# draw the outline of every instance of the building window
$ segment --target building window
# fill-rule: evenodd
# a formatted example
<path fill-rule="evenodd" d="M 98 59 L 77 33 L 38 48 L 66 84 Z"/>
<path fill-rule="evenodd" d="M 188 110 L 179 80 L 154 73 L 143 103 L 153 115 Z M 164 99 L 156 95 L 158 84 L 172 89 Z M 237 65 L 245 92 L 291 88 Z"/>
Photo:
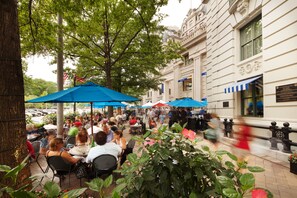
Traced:
<path fill-rule="evenodd" d="M 192 90 L 192 78 L 190 78 L 188 79 L 183 81 L 183 91 L 188 91 Z"/>
<path fill-rule="evenodd" d="M 241 110 L 241 114 L 244 116 L 263 117 L 263 78 L 260 78 L 255 81 L 250 83 L 249 86 L 249 88 L 247 90 L 241 91 L 241 104 L 242 109 Z"/>
<path fill-rule="evenodd" d="M 184 54 L 184 61 L 186 66 L 192 64 L 194 62 L 192 57 L 190 60 L 189 55 L 190 54 L 186 54 L 185 56 Z"/>
<path fill-rule="evenodd" d="M 262 52 L 262 19 L 261 15 L 255 19 L 245 26 L 240 30 L 240 34 L 241 52 L 241 60 L 245 60 L 246 59 Z"/>
<path fill-rule="evenodd" d="M 171 88 L 169 88 L 169 95 L 171 95 Z"/>

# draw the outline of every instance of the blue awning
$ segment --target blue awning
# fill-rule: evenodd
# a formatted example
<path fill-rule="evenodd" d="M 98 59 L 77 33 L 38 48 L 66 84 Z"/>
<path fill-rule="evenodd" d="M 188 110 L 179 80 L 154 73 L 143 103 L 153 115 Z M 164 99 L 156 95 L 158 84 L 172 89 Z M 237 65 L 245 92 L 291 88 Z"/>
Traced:
<path fill-rule="evenodd" d="M 178 82 L 183 82 L 188 79 L 186 76 L 185 78 L 179 79 Z"/>
<path fill-rule="evenodd" d="M 238 91 L 247 90 L 249 85 L 249 83 L 250 83 L 262 77 L 263 76 L 259 76 L 255 77 L 242 81 L 235 83 L 232 85 L 226 88 L 225 89 L 225 93 L 237 92 Z"/>

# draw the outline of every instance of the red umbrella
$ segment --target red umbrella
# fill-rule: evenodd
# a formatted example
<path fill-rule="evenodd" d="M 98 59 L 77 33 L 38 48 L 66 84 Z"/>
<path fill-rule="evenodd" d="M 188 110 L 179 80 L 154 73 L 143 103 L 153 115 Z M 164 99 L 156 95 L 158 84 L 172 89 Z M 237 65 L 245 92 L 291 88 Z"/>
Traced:
<path fill-rule="evenodd" d="M 168 105 L 164 103 L 159 102 L 155 104 L 151 107 L 163 107 L 168 106 Z"/>

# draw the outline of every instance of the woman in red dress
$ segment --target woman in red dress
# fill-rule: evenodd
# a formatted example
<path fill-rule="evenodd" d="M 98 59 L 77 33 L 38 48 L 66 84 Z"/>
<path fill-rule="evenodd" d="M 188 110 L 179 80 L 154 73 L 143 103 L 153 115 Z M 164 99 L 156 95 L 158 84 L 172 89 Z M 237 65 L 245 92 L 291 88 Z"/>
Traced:
<path fill-rule="evenodd" d="M 249 142 L 251 139 L 251 128 L 247 125 L 245 121 L 242 117 L 238 117 L 239 123 L 239 130 L 237 134 L 237 141 L 234 146 L 235 147 L 234 152 L 236 156 L 237 154 L 238 160 L 238 161 L 242 161 L 247 160 L 247 156 L 250 152 L 250 149 Z"/>

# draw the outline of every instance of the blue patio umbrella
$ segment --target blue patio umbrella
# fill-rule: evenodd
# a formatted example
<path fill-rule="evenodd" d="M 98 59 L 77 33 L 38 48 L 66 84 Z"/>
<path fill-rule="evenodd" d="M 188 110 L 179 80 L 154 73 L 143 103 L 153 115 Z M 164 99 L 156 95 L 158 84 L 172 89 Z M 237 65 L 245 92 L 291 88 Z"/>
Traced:
<path fill-rule="evenodd" d="M 120 102 L 94 102 L 93 105 L 94 108 L 103 108 L 107 106 L 118 107 L 124 107 L 128 106 Z M 86 105 L 89 106 L 90 106 L 90 104 Z"/>
<path fill-rule="evenodd" d="M 178 103 L 180 99 L 176 99 L 176 100 L 165 103 L 168 104 L 170 106 L 174 106 L 175 103 L 176 105 L 177 101 Z"/>
<path fill-rule="evenodd" d="M 139 100 L 137 98 L 123 94 L 119 92 L 112 90 L 100 85 L 90 82 L 84 84 L 73 87 L 66 90 L 59 91 L 45 96 L 26 101 L 26 102 L 33 103 L 65 103 L 82 102 L 87 103 L 85 102 L 90 102 L 91 106 L 91 123 L 92 121 L 92 117 L 93 111 L 92 113 L 93 102 L 119 102 L 126 101 L 126 102 Z M 93 135 L 93 130 L 92 133 Z"/>
<path fill-rule="evenodd" d="M 112 90 L 100 85 L 90 82 L 70 88 L 66 90 L 59 91 L 48 95 L 30 100 L 26 101 L 32 103 L 62 103 L 85 102 L 114 102 L 119 101 L 117 102 L 127 101 L 125 102 L 132 101 L 137 101 L 138 99 L 134 97 L 126 95 L 116 91 Z"/>
<path fill-rule="evenodd" d="M 175 101 L 173 101 L 169 104 L 170 106 L 179 107 L 186 107 L 184 108 L 191 107 L 196 108 L 200 107 L 204 107 L 208 105 L 207 101 L 200 101 L 202 102 L 193 99 L 191 98 L 182 98 L 184 99 L 179 99 Z"/>

